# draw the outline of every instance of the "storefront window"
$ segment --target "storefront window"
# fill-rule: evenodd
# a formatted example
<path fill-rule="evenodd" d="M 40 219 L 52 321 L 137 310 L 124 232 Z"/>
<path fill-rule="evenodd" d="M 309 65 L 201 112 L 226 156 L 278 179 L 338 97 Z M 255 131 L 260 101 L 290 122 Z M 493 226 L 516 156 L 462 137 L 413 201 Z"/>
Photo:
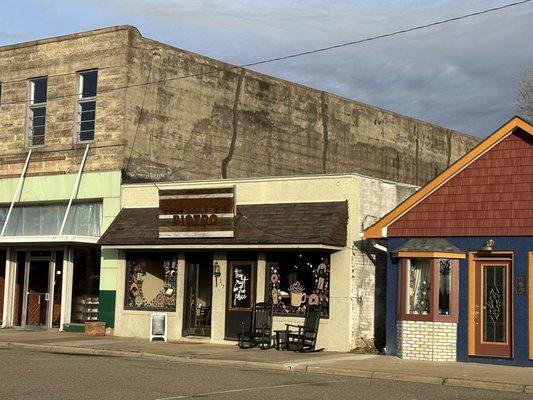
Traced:
<path fill-rule="evenodd" d="M 126 290 L 125 309 L 150 310 L 167 310 L 174 311 L 176 306 L 176 289 L 177 267 L 177 259 L 175 255 L 171 253 L 129 253 L 127 255 Z"/>
<path fill-rule="evenodd" d="M 26 205 L 14 206 L 7 225 L 5 235 L 8 236 L 27 236 L 50 235 L 58 235 L 67 209 L 67 203 L 53 203 L 49 204 Z M 72 204 L 63 231 L 63 235 L 72 235 L 98 237 L 101 234 L 100 229 L 102 217 L 102 202 L 77 202 Z M 0 227 L 4 224 L 8 211 L 8 207 L 0 207 Z"/>
<path fill-rule="evenodd" d="M 294 315 L 305 315 L 306 305 L 320 305 L 321 316 L 325 317 L 329 316 L 329 295 L 330 267 L 328 253 L 306 253 L 292 252 L 290 253 L 272 253 L 267 255 L 267 268 L 269 276 L 268 296 L 273 305 L 275 314 Z"/>
<path fill-rule="evenodd" d="M 426 315 L 429 313 L 430 299 L 430 267 L 429 260 L 425 259 L 409 259 L 408 293 L 409 305 L 407 312 L 410 314 Z"/>
<path fill-rule="evenodd" d="M 100 261 L 100 250 L 96 248 L 77 248 L 73 250 L 73 272 L 72 295 L 72 307 L 71 322 L 76 323 L 81 323 L 98 320 L 99 306 Z"/>
<path fill-rule="evenodd" d="M 406 258 L 400 260 L 400 282 L 401 286 L 398 306 L 399 318 L 404 320 L 440 321 L 444 322 L 457 320 L 458 282 L 458 260 L 430 258 Z"/>
<path fill-rule="evenodd" d="M 449 315 L 451 310 L 451 260 L 447 259 L 440 259 L 439 262 L 439 315 Z"/>

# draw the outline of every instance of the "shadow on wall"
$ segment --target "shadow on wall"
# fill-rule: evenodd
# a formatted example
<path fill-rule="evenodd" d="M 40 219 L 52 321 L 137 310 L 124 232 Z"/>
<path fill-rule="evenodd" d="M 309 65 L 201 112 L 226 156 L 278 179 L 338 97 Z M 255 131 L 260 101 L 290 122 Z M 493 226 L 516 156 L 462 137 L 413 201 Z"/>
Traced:
<path fill-rule="evenodd" d="M 386 281 L 387 253 L 374 247 L 374 241 L 368 240 L 360 240 L 354 242 L 354 249 L 359 249 L 362 260 L 362 264 L 357 273 L 362 275 L 357 278 L 358 292 L 363 292 L 369 290 L 365 285 L 365 274 L 374 274 L 374 278 L 375 284 L 373 293 L 374 303 L 373 315 L 365 315 L 363 310 L 364 304 L 364 298 L 358 298 L 358 302 L 360 309 L 360 319 L 358 323 L 361 331 L 366 319 L 372 318 L 373 333 L 374 341 L 373 346 L 380 351 L 384 349 L 386 338 L 386 298 L 387 294 L 386 287 Z M 387 241 L 376 241 L 375 243 L 385 246 Z M 371 343 L 366 343 L 365 338 L 356 338 L 363 341 L 369 348 Z"/>

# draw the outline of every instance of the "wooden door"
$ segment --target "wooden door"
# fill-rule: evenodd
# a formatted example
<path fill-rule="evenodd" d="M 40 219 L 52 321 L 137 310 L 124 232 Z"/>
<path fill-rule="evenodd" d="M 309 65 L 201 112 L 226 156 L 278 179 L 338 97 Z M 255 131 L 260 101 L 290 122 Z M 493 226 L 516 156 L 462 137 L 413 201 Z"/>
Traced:
<path fill-rule="evenodd" d="M 225 339 L 230 340 L 236 340 L 242 328 L 242 322 L 249 328 L 251 317 L 251 312 L 255 303 L 256 277 L 256 262 L 252 261 L 233 261 L 229 263 L 227 285 L 227 296 L 225 326 Z"/>
<path fill-rule="evenodd" d="M 512 353 L 512 280 L 511 259 L 487 259 L 475 261 L 475 289 L 474 318 L 474 354 L 481 356 L 504 357 L 511 357 Z"/>

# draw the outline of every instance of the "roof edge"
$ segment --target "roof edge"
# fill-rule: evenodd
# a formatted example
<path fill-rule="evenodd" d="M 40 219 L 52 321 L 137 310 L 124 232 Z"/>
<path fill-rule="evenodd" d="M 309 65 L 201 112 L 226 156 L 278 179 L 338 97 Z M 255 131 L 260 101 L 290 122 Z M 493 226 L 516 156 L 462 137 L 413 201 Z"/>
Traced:
<path fill-rule="evenodd" d="M 124 30 L 132 31 L 136 32 L 140 36 L 142 36 L 139 30 L 135 26 L 131 25 L 118 25 L 107 27 L 94 29 L 68 34 L 51 37 L 18 43 L 0 46 L 0 52 L 38 45 L 74 39 L 78 38 L 98 35 L 113 32 Z"/>
<path fill-rule="evenodd" d="M 517 129 L 521 129 L 527 133 L 533 135 L 533 126 L 520 117 L 515 116 L 501 126 L 473 149 L 462 157 L 424 186 L 371 226 L 364 231 L 364 238 L 369 238 L 378 239 L 387 237 L 387 227 L 398 219 L 418 204 L 452 178 L 492 148 L 502 140 L 511 134 Z"/>

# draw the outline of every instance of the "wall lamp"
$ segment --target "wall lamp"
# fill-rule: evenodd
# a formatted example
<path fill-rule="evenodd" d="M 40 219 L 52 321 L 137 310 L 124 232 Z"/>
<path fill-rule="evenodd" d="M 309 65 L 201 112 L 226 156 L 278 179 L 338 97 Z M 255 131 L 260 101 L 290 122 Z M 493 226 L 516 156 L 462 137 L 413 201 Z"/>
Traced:
<path fill-rule="evenodd" d="M 213 265 L 213 276 L 215 277 L 216 281 L 216 286 L 218 286 L 218 279 L 221 275 L 220 265 L 219 265 L 217 261 L 215 261 Z"/>
<path fill-rule="evenodd" d="M 494 240 L 490 239 L 491 240 L 486 241 L 483 246 L 478 250 L 481 252 L 492 252 L 494 248 Z"/>

